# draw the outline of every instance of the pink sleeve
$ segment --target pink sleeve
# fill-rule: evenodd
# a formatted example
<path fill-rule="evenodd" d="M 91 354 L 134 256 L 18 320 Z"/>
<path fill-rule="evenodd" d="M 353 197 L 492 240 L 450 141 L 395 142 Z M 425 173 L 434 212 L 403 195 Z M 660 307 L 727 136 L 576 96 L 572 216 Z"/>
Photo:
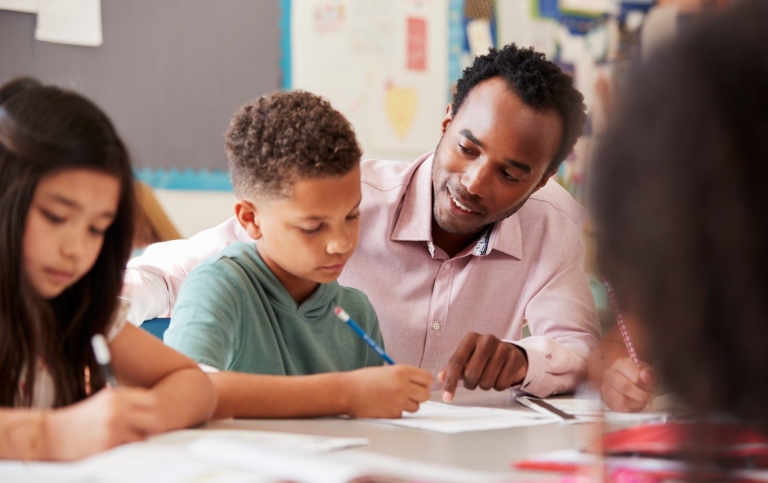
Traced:
<path fill-rule="evenodd" d="M 234 216 L 220 225 L 201 232 L 186 240 L 176 240 L 150 245 L 143 254 L 129 261 L 124 278 L 123 296 L 132 302 L 127 317 L 130 322 L 137 326 L 146 320 L 157 317 L 170 317 L 178 292 L 187 274 L 205 259 L 217 253 L 230 244 L 237 241 L 252 241 Z"/>

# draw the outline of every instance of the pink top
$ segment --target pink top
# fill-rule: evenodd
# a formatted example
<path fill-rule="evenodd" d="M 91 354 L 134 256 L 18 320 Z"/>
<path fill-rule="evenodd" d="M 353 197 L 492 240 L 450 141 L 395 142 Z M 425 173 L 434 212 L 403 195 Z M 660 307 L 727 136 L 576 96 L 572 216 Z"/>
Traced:
<path fill-rule="evenodd" d="M 581 266 L 584 252 L 581 235 L 586 213 L 561 186 L 551 181 L 529 198 L 518 212 L 495 225 L 478 243 L 449 259 L 443 250 L 431 244 L 432 199 L 431 152 L 412 163 L 385 161 L 362 162 L 363 200 L 361 207 L 360 243 L 338 282 L 365 291 L 377 312 L 388 353 L 397 362 L 415 365 L 435 374 L 442 369 L 467 332 L 488 333 L 507 340 L 519 340 L 523 326 L 528 323 L 532 336 L 516 343 L 528 354 L 529 370 L 519 389 L 540 397 L 573 389 L 585 375 L 588 353 L 598 342 L 599 330 L 593 298 Z M 185 240 L 156 244 L 128 264 L 125 293 L 133 302 L 129 320 L 138 325 L 147 318 L 170 315 L 179 288 L 186 274 L 200 262 L 235 240 L 250 240 L 234 217 L 224 223 Z"/>

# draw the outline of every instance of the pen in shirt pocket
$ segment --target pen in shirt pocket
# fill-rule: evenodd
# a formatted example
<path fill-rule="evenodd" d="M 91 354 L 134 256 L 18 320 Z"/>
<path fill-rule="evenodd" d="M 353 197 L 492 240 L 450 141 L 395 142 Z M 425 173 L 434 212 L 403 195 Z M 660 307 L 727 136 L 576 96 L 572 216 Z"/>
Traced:
<path fill-rule="evenodd" d="M 116 388 L 118 385 L 111 364 L 111 355 L 106 338 L 101 334 L 95 334 L 91 339 L 91 343 L 96 361 L 100 368 L 103 378 L 112 388 Z"/>
<path fill-rule="evenodd" d="M 378 344 L 353 320 L 342 308 L 338 306 L 334 308 L 334 312 L 339 319 L 344 322 L 386 362 L 389 364 L 395 364 L 394 360 L 388 355 L 386 353 L 382 347 Z"/>

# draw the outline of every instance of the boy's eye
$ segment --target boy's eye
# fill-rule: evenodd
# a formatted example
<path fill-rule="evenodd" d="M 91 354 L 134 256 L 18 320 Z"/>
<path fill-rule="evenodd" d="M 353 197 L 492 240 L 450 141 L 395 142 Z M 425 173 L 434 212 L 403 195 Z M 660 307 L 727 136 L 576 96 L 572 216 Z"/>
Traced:
<path fill-rule="evenodd" d="M 346 218 L 349 221 L 353 221 L 359 219 L 360 215 L 359 211 L 358 213 L 348 215 Z"/>
<path fill-rule="evenodd" d="M 302 233 L 311 234 L 319 232 L 323 227 L 322 223 L 316 227 L 311 228 L 307 228 L 299 227 L 299 229 Z"/>

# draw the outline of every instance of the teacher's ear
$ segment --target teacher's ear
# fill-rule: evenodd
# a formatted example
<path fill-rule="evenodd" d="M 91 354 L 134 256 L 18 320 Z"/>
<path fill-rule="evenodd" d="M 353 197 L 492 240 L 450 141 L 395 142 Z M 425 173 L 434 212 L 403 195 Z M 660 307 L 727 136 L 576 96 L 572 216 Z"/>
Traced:
<path fill-rule="evenodd" d="M 451 103 L 447 105 L 445 116 L 441 123 L 441 134 L 445 134 L 446 131 L 448 127 L 452 120 L 452 103 Z"/>

